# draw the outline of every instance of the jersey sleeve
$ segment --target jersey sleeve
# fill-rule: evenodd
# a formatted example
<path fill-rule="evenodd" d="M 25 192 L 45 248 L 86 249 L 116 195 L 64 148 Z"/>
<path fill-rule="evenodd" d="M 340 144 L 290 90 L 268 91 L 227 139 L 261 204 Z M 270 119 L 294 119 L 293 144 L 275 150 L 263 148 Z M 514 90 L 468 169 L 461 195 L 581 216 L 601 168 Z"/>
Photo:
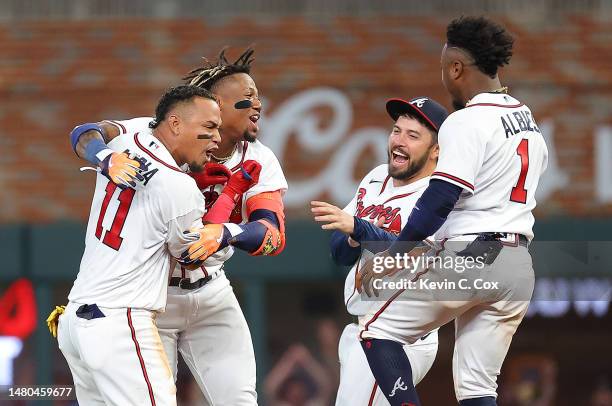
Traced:
<path fill-rule="evenodd" d="M 438 136 L 440 151 L 439 159 L 435 171 L 430 178 L 435 179 L 440 179 L 458 186 L 473 195 L 476 176 L 482 166 L 484 159 L 486 144 L 486 138 L 475 129 L 473 125 L 466 120 L 461 118 L 457 118 L 453 119 L 452 116 L 445 121 L 440 129 Z"/>
<path fill-rule="evenodd" d="M 149 128 L 149 123 L 155 119 L 152 117 L 139 117 L 126 120 L 104 120 L 105 122 L 114 126 L 119 130 L 120 135 L 126 134 L 130 134 L 142 131 Z"/>
<path fill-rule="evenodd" d="M 168 248 L 172 256 L 178 258 L 188 249 L 190 244 L 197 240 L 198 236 L 197 234 L 191 233 L 188 231 L 202 228 L 203 224 L 198 210 L 193 210 L 186 214 L 170 220 L 168 224 L 168 233 L 167 242 Z"/>
<path fill-rule="evenodd" d="M 205 202 L 204 197 L 197 187 L 194 180 L 184 173 L 179 175 L 160 180 L 155 186 L 160 192 L 161 197 L 158 201 L 162 215 L 163 221 L 167 224 L 176 218 L 181 217 L 193 212 L 195 217 L 201 219 L 204 213 Z"/>
<path fill-rule="evenodd" d="M 282 169 L 278 160 L 271 150 L 266 148 L 265 152 L 260 160 L 258 159 L 262 167 L 258 183 L 249 189 L 244 195 L 244 201 L 260 193 L 280 190 L 282 195 L 289 188 Z"/>

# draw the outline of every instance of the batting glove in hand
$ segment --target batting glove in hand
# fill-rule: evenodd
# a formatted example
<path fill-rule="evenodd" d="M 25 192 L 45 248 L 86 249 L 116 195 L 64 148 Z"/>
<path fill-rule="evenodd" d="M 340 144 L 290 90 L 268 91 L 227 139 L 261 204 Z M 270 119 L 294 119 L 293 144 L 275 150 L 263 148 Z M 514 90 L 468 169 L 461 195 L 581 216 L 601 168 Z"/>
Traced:
<path fill-rule="evenodd" d="M 237 201 L 239 197 L 254 185 L 258 183 L 261 170 L 261 164 L 253 160 L 248 160 L 243 163 L 241 170 L 233 174 L 229 180 L 223 191 L 223 193 L 229 196 L 233 201 Z"/>
<path fill-rule="evenodd" d="M 214 163 L 207 163 L 201 172 L 192 172 L 188 174 L 195 180 L 198 187 L 201 190 L 213 185 L 221 184 L 225 184 L 231 178 L 232 174 L 230 170 L 222 164 Z"/>
<path fill-rule="evenodd" d="M 128 154 L 125 152 L 114 152 L 110 154 L 99 163 L 100 173 L 105 176 L 118 186 L 121 189 L 132 188 L 136 188 L 136 181 L 141 182 L 145 180 L 141 173 L 141 164 L 135 154 Z"/>
<path fill-rule="evenodd" d="M 223 224 L 207 224 L 202 228 L 191 232 L 198 239 L 190 245 L 187 251 L 183 252 L 179 261 L 183 265 L 198 265 L 204 262 L 208 257 L 216 252 L 219 248 L 223 239 L 224 232 L 224 228 Z"/>
<path fill-rule="evenodd" d="M 53 337 L 56 338 L 57 336 L 58 320 L 60 315 L 64 313 L 65 311 L 66 306 L 56 306 L 55 308 L 50 314 L 46 320 L 47 325 L 50 332 Z"/>

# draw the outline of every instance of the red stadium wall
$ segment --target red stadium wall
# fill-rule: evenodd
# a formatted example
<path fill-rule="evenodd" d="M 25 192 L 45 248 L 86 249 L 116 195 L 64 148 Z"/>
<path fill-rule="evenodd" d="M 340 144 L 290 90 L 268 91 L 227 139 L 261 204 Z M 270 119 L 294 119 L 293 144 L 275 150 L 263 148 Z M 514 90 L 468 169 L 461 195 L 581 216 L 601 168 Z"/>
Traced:
<path fill-rule="evenodd" d="M 384 110 L 385 98 L 428 95 L 450 105 L 440 81 L 439 56 L 444 37 L 446 19 L 393 17 L 337 18 L 316 21 L 295 17 L 261 19 L 257 22 L 238 18 L 211 22 L 191 20 L 173 21 L 132 20 L 28 22 L 0 25 L 0 46 L 3 56 L 0 68 L 0 222 L 23 221 L 46 221 L 87 218 L 93 186 L 92 174 L 77 171 L 82 164 L 71 151 L 67 135 L 76 123 L 151 114 L 160 93 L 197 64 L 201 55 L 212 57 L 225 45 L 233 46 L 231 56 L 253 42 L 257 48 L 253 75 L 265 100 L 262 139 L 278 152 L 293 190 L 288 206 L 296 214 L 305 215 L 309 197 L 331 198 L 341 204 L 349 200 L 355 181 L 384 157 L 385 137 L 391 123 Z M 612 124 L 612 74 L 608 62 L 612 60 L 611 27 L 593 17 L 567 16 L 562 20 L 543 26 L 517 20 L 501 19 L 517 37 L 515 55 L 509 69 L 502 72 L 502 81 L 509 86 L 512 94 L 529 104 L 540 126 L 554 136 L 554 144 L 549 144 L 556 160 L 544 198 L 540 198 L 540 215 L 598 216 L 612 214 L 612 197 L 600 187 L 612 178 L 601 170 L 609 167 L 595 151 L 609 145 L 596 142 L 595 133 Z M 327 130 L 337 123 L 335 136 Z M 612 130 L 601 137 L 612 140 Z M 339 167 L 349 168 L 344 174 L 338 172 Z"/>

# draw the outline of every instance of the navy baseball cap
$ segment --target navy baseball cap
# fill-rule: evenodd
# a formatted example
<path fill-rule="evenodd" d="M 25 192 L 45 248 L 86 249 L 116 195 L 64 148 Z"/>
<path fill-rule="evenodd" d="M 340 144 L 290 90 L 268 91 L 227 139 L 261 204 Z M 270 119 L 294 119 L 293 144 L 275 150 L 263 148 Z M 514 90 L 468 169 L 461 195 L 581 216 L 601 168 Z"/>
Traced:
<path fill-rule="evenodd" d="M 440 104 L 431 98 L 425 97 L 418 97 L 412 99 L 409 101 L 397 98 L 389 99 L 386 104 L 386 109 L 388 113 L 393 120 L 397 120 L 402 115 L 408 113 L 421 117 L 433 127 L 437 132 L 448 115 L 447 110 Z"/>

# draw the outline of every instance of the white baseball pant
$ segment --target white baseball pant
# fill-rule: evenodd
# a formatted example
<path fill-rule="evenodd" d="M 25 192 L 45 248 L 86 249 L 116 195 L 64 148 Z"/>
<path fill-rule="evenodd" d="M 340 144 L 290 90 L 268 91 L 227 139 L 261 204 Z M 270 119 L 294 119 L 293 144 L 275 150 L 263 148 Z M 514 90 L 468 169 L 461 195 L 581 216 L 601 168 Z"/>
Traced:
<path fill-rule="evenodd" d="M 360 318 L 361 338 L 389 339 L 405 344 L 413 343 L 429 331 L 455 320 L 455 342 L 453 360 L 453 373 L 456 396 L 458 400 L 490 396 L 496 397 L 497 378 L 513 337 L 527 310 L 534 286 L 534 274 L 531 257 L 526 247 L 518 245 L 504 246 L 493 263 L 480 271 L 470 270 L 463 275 L 434 267 L 418 278 L 440 284 L 450 280 L 456 281 L 464 277 L 469 278 L 468 285 L 478 278 L 498 282 L 498 289 L 486 290 L 458 290 L 422 288 L 417 282 L 415 289 L 408 289 L 395 299 L 391 298 L 386 304 L 383 311 Z M 469 244 L 464 235 L 458 239 L 446 241 L 440 256 L 453 256 Z"/>
<path fill-rule="evenodd" d="M 388 401 L 377 385 L 358 337 L 360 329 L 357 324 L 352 323 L 346 326 L 341 336 L 339 343 L 340 381 L 336 401 L 336 406 L 352 405 L 375 406 L 389 406 Z M 438 343 L 438 334 L 437 330 L 412 345 L 404 345 L 404 349 L 411 363 L 413 382 L 415 386 L 423 379 L 433 364 L 437 353 Z"/>
<path fill-rule="evenodd" d="M 230 406 L 257 405 L 255 357 L 249 329 L 239 304 L 225 273 L 222 272 L 207 284 L 195 290 L 187 290 L 177 287 L 169 287 L 166 311 L 158 316 L 157 323 L 162 341 L 176 380 L 177 360 L 177 348 L 183 357 L 204 395 L 207 404 L 213 406 L 226 405 Z"/>
<path fill-rule="evenodd" d="M 100 307 L 101 312 L 106 316 L 89 320 L 77 317 L 76 311 L 81 304 L 69 303 L 58 321 L 58 345 L 69 365 L 73 378 L 77 399 L 80 405 L 153 405 L 157 406 L 176 405 L 176 389 L 170 368 L 155 323 L 155 313 L 147 310 L 126 308 L 115 309 Z"/>

